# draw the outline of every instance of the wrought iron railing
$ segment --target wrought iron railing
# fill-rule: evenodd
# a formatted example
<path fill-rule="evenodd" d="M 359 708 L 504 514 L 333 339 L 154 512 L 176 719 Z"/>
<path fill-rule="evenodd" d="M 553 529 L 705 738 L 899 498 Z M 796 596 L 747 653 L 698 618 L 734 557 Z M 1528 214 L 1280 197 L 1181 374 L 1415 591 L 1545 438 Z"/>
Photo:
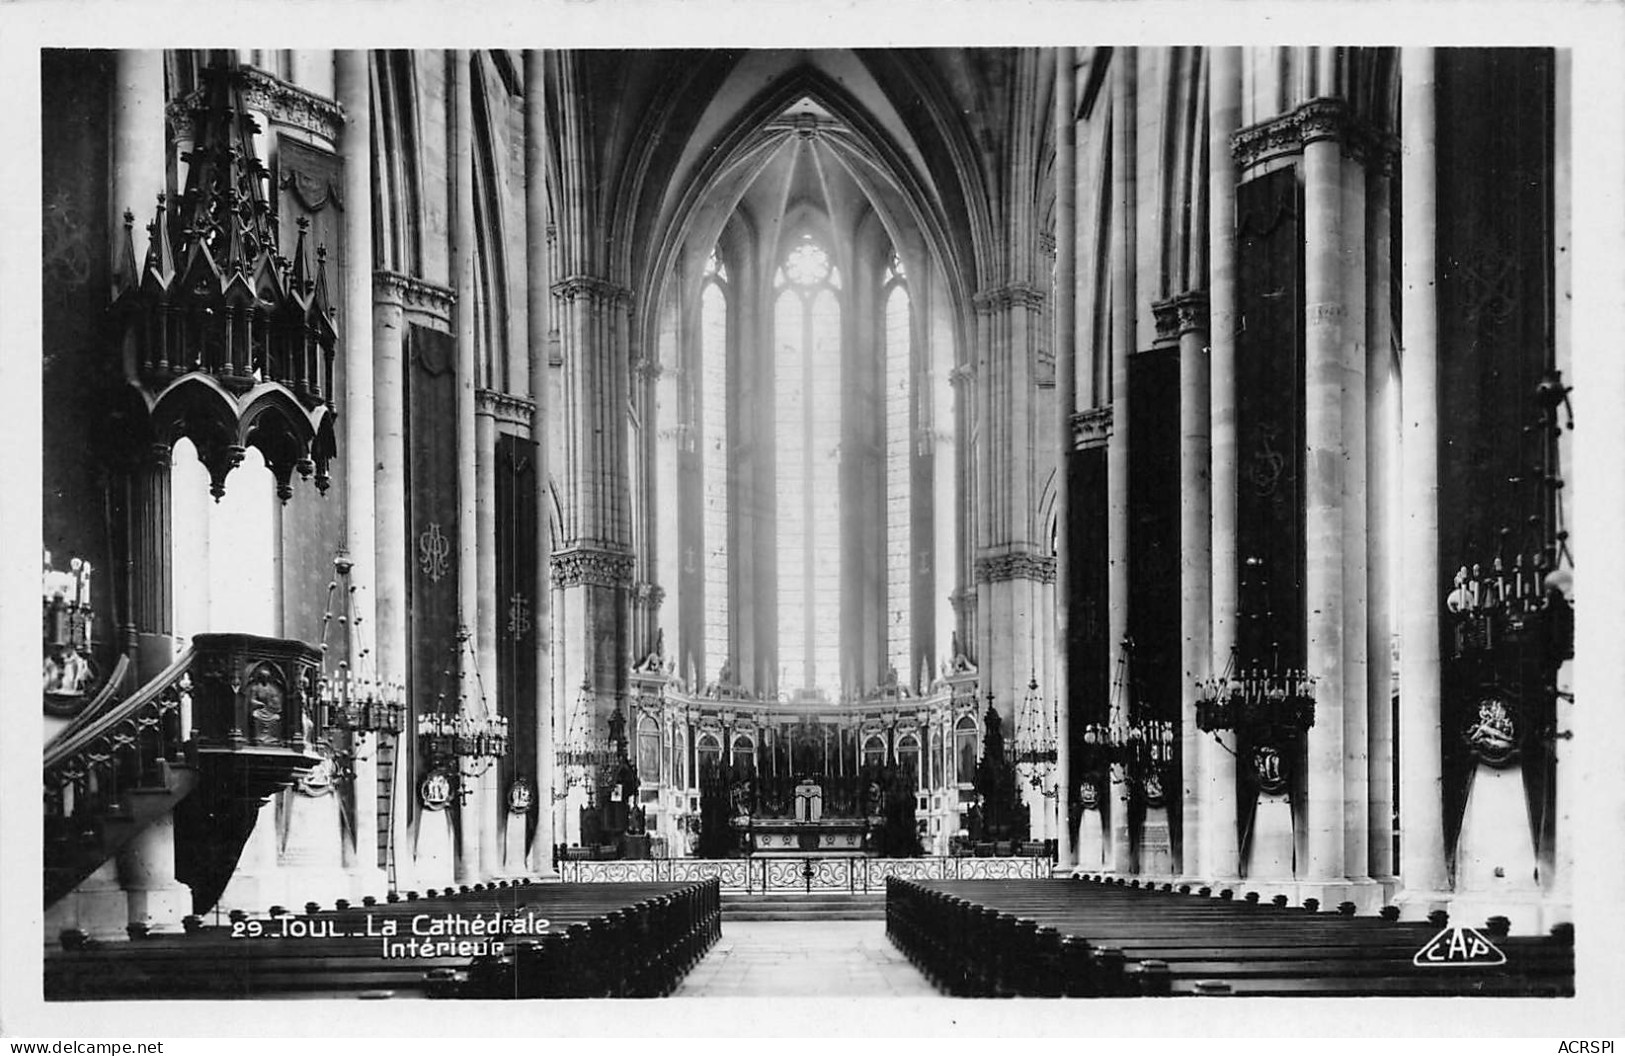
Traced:
<path fill-rule="evenodd" d="M 889 877 L 920 880 L 1048 879 L 1052 874 L 1052 862 L 1046 857 L 971 858 L 965 857 L 875 858 L 834 856 L 724 859 L 655 859 L 612 861 L 565 860 L 558 863 L 562 881 L 574 883 L 650 883 L 718 879 L 725 893 L 863 893 L 884 892 Z"/>
<path fill-rule="evenodd" d="M 126 698 L 81 723 L 70 725 L 46 746 L 44 754 L 45 816 L 49 819 L 68 819 L 112 806 L 124 790 L 161 783 L 161 763 L 181 761 L 191 722 L 191 668 L 196 653 L 188 647 L 159 675 Z"/>

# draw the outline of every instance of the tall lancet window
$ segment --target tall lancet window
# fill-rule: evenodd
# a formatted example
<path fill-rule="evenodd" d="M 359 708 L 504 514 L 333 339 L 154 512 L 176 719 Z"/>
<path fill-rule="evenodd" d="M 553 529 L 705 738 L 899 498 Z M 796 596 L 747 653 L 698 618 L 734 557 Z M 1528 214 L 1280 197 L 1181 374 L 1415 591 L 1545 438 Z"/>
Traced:
<path fill-rule="evenodd" d="M 707 679 L 716 679 L 730 654 L 729 597 L 729 447 L 727 381 L 728 339 L 728 274 L 713 250 L 706 267 L 701 294 L 701 422 L 704 579 L 704 644 Z"/>
<path fill-rule="evenodd" d="M 910 299 L 901 261 L 893 255 L 881 289 L 884 308 L 884 410 L 886 422 L 886 660 L 903 684 L 911 684 L 914 676 L 912 661 L 912 504 L 911 471 L 913 448 Z"/>
<path fill-rule="evenodd" d="M 775 342 L 777 347 L 775 397 L 779 688 L 790 692 L 819 689 L 834 697 L 840 691 L 840 585 L 842 532 L 839 470 L 842 419 L 840 275 L 824 250 L 808 236 L 801 237 L 776 274 Z"/>

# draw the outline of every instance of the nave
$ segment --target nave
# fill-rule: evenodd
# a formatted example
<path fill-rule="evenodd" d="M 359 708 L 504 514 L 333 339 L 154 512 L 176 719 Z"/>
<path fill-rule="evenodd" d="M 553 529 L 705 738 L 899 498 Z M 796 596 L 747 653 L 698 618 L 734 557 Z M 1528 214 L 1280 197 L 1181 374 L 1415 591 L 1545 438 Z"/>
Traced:
<path fill-rule="evenodd" d="M 1383 985 L 1409 986 L 1407 949 L 1455 922 L 1561 962 L 1584 851 L 1586 711 L 1576 700 L 1574 516 L 1585 365 L 1571 337 L 1571 56 L 1559 49 L 1104 47 L 1080 39 L 1052 48 L 599 51 L 47 50 L 40 63 L 45 165 L 43 696 L 43 952 L 55 995 L 634 996 L 776 974 L 762 907 L 732 897 L 812 872 L 879 900 L 887 883 L 1050 882 L 1038 903 L 959 905 L 921 932 L 912 895 L 866 906 L 947 993 L 1015 993 L 1055 955 L 1044 928 L 1091 945 L 1066 993 L 1110 993 L 1138 935 L 1090 930 L 1136 891 L 1129 930 L 1165 915 L 1321 934 L 1390 934 Z M 295 917 L 367 941 L 366 916 L 491 913 L 526 904 L 562 925 L 504 951 L 395 965 L 383 949 L 232 940 L 233 925 Z M 1315 975 L 1285 956 L 1263 968 L 1152 954 L 1178 985 Z M 859 929 L 835 974 L 885 958 Z M 627 974 L 623 954 L 650 942 L 653 961 Z M 816 922 L 785 941 L 823 948 Z"/>
<path fill-rule="evenodd" d="M 886 880 L 884 924 L 869 918 L 870 899 L 811 894 L 731 901 L 741 919 L 730 920 L 719 879 L 683 884 L 497 884 L 323 908 L 310 902 L 301 916 L 275 906 L 266 918 L 189 919 L 182 937 L 133 935 L 130 942 L 107 944 L 81 938 L 46 957 L 46 996 L 53 998 L 396 998 L 484 999 L 697 997 L 701 998 L 1018 997 L 1335 996 L 1557 997 L 1574 995 L 1574 928 L 1558 924 L 1548 936 L 1509 935 L 1511 921 L 1497 915 L 1478 928 L 1454 925 L 1442 909 L 1425 921 L 1399 921 L 1396 910 L 1360 917 L 1353 901 L 1324 909 L 1314 897 L 1290 907 L 1286 896 L 1150 883 L 1094 875 L 1049 880 Z"/>

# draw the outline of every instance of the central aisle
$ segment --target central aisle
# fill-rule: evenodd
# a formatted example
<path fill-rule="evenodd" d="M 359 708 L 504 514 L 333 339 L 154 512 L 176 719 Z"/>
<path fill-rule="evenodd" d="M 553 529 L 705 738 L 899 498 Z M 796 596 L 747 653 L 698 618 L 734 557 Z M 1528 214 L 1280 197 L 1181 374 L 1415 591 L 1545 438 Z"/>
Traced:
<path fill-rule="evenodd" d="M 939 997 L 927 979 L 886 939 L 884 921 L 855 920 L 807 921 L 723 921 L 722 937 L 671 996 L 678 997 Z"/>

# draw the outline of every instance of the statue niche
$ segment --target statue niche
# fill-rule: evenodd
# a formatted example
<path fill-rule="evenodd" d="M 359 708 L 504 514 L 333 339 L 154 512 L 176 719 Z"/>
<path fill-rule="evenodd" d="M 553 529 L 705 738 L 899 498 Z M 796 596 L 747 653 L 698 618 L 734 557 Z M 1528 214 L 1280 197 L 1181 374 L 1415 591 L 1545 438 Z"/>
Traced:
<path fill-rule="evenodd" d="M 249 738 L 253 744 L 280 744 L 284 739 L 282 731 L 286 692 L 279 674 L 271 664 L 261 663 L 252 670 L 245 693 L 249 704 L 250 723 Z"/>

